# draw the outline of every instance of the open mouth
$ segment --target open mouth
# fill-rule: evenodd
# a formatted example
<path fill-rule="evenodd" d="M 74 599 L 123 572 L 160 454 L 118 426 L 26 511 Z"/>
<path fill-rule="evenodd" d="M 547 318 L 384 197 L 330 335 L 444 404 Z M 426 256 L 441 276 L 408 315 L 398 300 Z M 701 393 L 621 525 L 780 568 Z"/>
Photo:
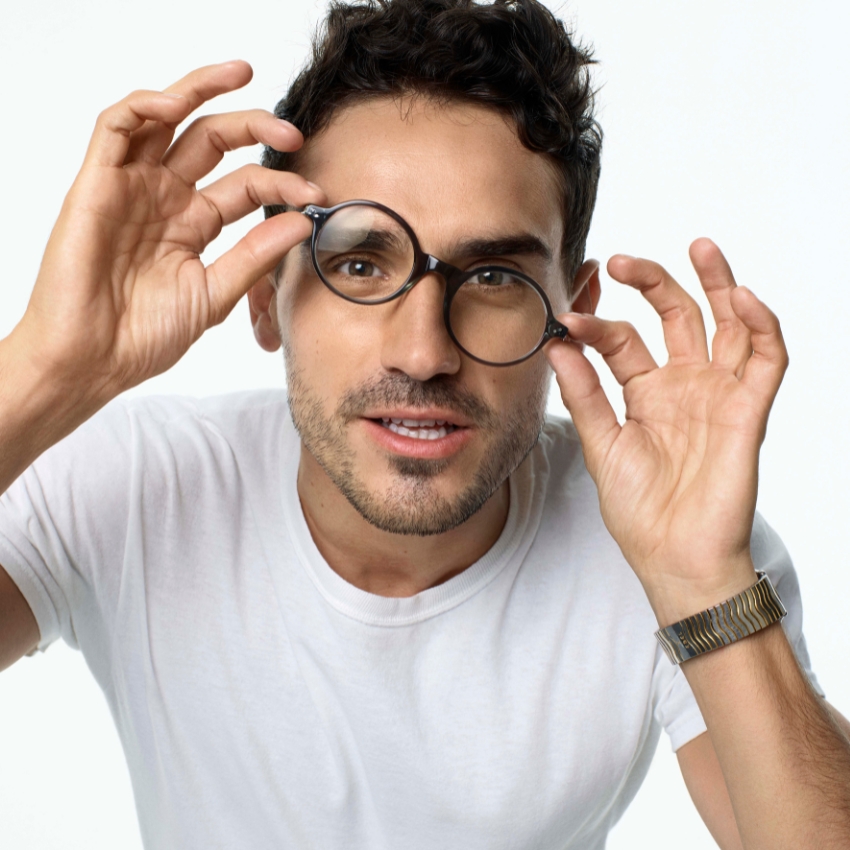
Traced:
<path fill-rule="evenodd" d="M 397 435 L 423 440 L 438 440 L 457 430 L 458 426 L 444 420 L 432 419 L 416 419 L 383 417 L 379 420 L 374 420 Z"/>
<path fill-rule="evenodd" d="M 386 409 L 369 411 L 361 420 L 365 436 L 372 440 L 383 456 L 389 455 L 424 459 L 445 459 L 455 456 L 469 446 L 479 431 L 472 420 L 459 413 L 455 416 L 450 409 Z"/>

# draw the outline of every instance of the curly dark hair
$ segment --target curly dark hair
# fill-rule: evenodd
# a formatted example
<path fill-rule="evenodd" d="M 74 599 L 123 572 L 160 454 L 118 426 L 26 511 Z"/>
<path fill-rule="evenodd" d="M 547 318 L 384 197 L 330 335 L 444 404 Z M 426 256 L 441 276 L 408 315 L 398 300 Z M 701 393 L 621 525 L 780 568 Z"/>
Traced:
<path fill-rule="evenodd" d="M 524 147 L 550 156 L 561 176 L 565 227 L 561 252 L 568 284 L 582 263 L 598 186 L 602 133 L 593 115 L 594 95 L 590 79 L 591 51 L 573 41 L 564 24 L 536 0 L 496 0 L 490 5 L 480 5 L 472 0 L 357 0 L 347 3 L 336 0 L 314 38 L 312 58 L 277 105 L 274 114 L 295 124 L 308 139 L 326 127 L 337 109 L 372 97 L 422 95 L 442 100 L 460 100 L 489 107 L 511 118 Z M 261 164 L 277 170 L 297 170 L 297 155 L 266 148 Z M 284 206 L 265 207 L 266 217 L 284 211 Z"/>

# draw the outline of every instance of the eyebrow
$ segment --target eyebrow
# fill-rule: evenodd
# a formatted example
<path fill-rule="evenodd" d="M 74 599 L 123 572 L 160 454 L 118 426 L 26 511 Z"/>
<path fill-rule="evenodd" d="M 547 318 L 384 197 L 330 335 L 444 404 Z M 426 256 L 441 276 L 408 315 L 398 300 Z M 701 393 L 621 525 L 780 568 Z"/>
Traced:
<path fill-rule="evenodd" d="M 403 249 L 408 243 L 394 232 L 377 228 L 361 231 L 362 235 L 356 243 L 349 244 L 347 240 L 341 245 L 333 245 L 333 236 L 327 240 L 323 247 L 321 236 L 317 247 L 320 252 L 323 250 L 339 251 L 343 253 L 350 251 L 361 251 Z M 309 240 L 305 244 L 309 245 Z"/>
<path fill-rule="evenodd" d="M 552 250 L 540 239 L 528 233 L 491 238 L 476 238 L 460 242 L 452 253 L 459 258 L 506 256 L 527 256 L 538 257 L 546 261 L 552 261 Z"/>
<path fill-rule="evenodd" d="M 404 247 L 408 244 L 406 240 L 401 239 L 398 234 L 386 230 L 374 229 L 370 229 L 366 235 L 357 244 L 352 246 L 351 250 L 366 250 L 397 249 Z"/>
<path fill-rule="evenodd" d="M 538 257 L 548 262 L 552 260 L 552 251 L 540 238 L 527 233 L 516 234 L 492 238 L 475 238 L 462 241 L 450 252 L 455 258 L 464 259 L 475 257 L 522 256 Z M 349 250 L 355 249 L 366 250 L 370 248 L 393 247 L 392 243 L 398 244 L 394 234 L 373 230 L 356 246 Z M 311 241 L 309 237 L 300 245 L 304 254 L 309 254 Z"/>

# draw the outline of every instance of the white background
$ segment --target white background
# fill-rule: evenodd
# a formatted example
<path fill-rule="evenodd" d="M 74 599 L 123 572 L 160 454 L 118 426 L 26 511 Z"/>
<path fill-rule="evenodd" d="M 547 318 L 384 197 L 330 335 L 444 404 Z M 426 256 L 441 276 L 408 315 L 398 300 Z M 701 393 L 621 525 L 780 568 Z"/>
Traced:
<path fill-rule="evenodd" d="M 708 234 L 723 247 L 740 281 L 750 286 L 781 316 L 792 365 L 773 412 L 762 459 L 760 510 L 780 532 L 797 564 L 806 611 L 805 630 L 816 670 L 831 702 L 850 715 L 846 603 L 850 595 L 847 558 L 850 462 L 846 448 L 849 297 L 844 265 L 848 231 L 850 55 L 846 48 L 850 6 L 837 0 L 794 3 L 783 0 L 646 0 L 576 0 L 560 12 L 598 49 L 601 122 L 606 133 L 601 191 L 588 251 L 603 260 L 620 251 L 659 259 L 693 291 L 699 290 L 685 253 L 692 238 Z M 0 15 L 0 73 L 3 85 L 0 155 L 2 274 L 0 281 L 0 336 L 7 334 L 23 312 L 46 239 L 100 109 L 137 87 L 162 88 L 194 66 L 240 57 L 253 63 L 256 78 L 245 91 L 227 96 L 211 110 L 274 105 L 306 54 L 309 33 L 325 6 L 312 0 L 243 0 L 238 3 L 149 0 L 133 4 L 102 0 L 43 0 L 28 5 L 6 2 Z M 79 654 L 57 644 L 44 655 L 22 661 L 0 677 L 0 848 L 140 848 L 127 772 L 108 711 Z M 224 325 L 209 332 L 171 372 L 137 390 L 203 395 L 283 383 L 280 357 L 265 355 L 253 344 L 244 302 Z M 611 850 L 687 842 L 692 850 L 715 846 L 691 807 L 666 740 L 662 740 L 649 779 L 609 842 Z M 640 297 L 605 278 L 601 314 L 634 321 L 661 357 L 659 325 Z M 231 156 L 228 167 L 257 159 L 258 149 Z M 212 258 L 241 231 L 237 225 L 209 251 Z"/>

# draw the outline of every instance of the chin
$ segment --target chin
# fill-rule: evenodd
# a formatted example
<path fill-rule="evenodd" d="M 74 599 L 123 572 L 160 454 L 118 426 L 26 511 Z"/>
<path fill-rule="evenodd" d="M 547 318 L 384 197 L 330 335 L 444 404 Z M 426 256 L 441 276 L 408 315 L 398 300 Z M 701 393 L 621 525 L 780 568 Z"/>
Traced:
<path fill-rule="evenodd" d="M 445 494 L 434 479 L 439 474 L 430 469 L 428 474 L 398 476 L 395 482 L 388 487 L 377 491 L 344 484 L 340 489 L 349 502 L 364 519 L 376 528 L 392 534 L 422 536 L 443 534 L 463 524 L 479 511 L 503 482 L 486 480 L 478 476 L 465 488 L 450 495 Z M 440 461 L 426 461 L 427 464 L 444 463 Z"/>

